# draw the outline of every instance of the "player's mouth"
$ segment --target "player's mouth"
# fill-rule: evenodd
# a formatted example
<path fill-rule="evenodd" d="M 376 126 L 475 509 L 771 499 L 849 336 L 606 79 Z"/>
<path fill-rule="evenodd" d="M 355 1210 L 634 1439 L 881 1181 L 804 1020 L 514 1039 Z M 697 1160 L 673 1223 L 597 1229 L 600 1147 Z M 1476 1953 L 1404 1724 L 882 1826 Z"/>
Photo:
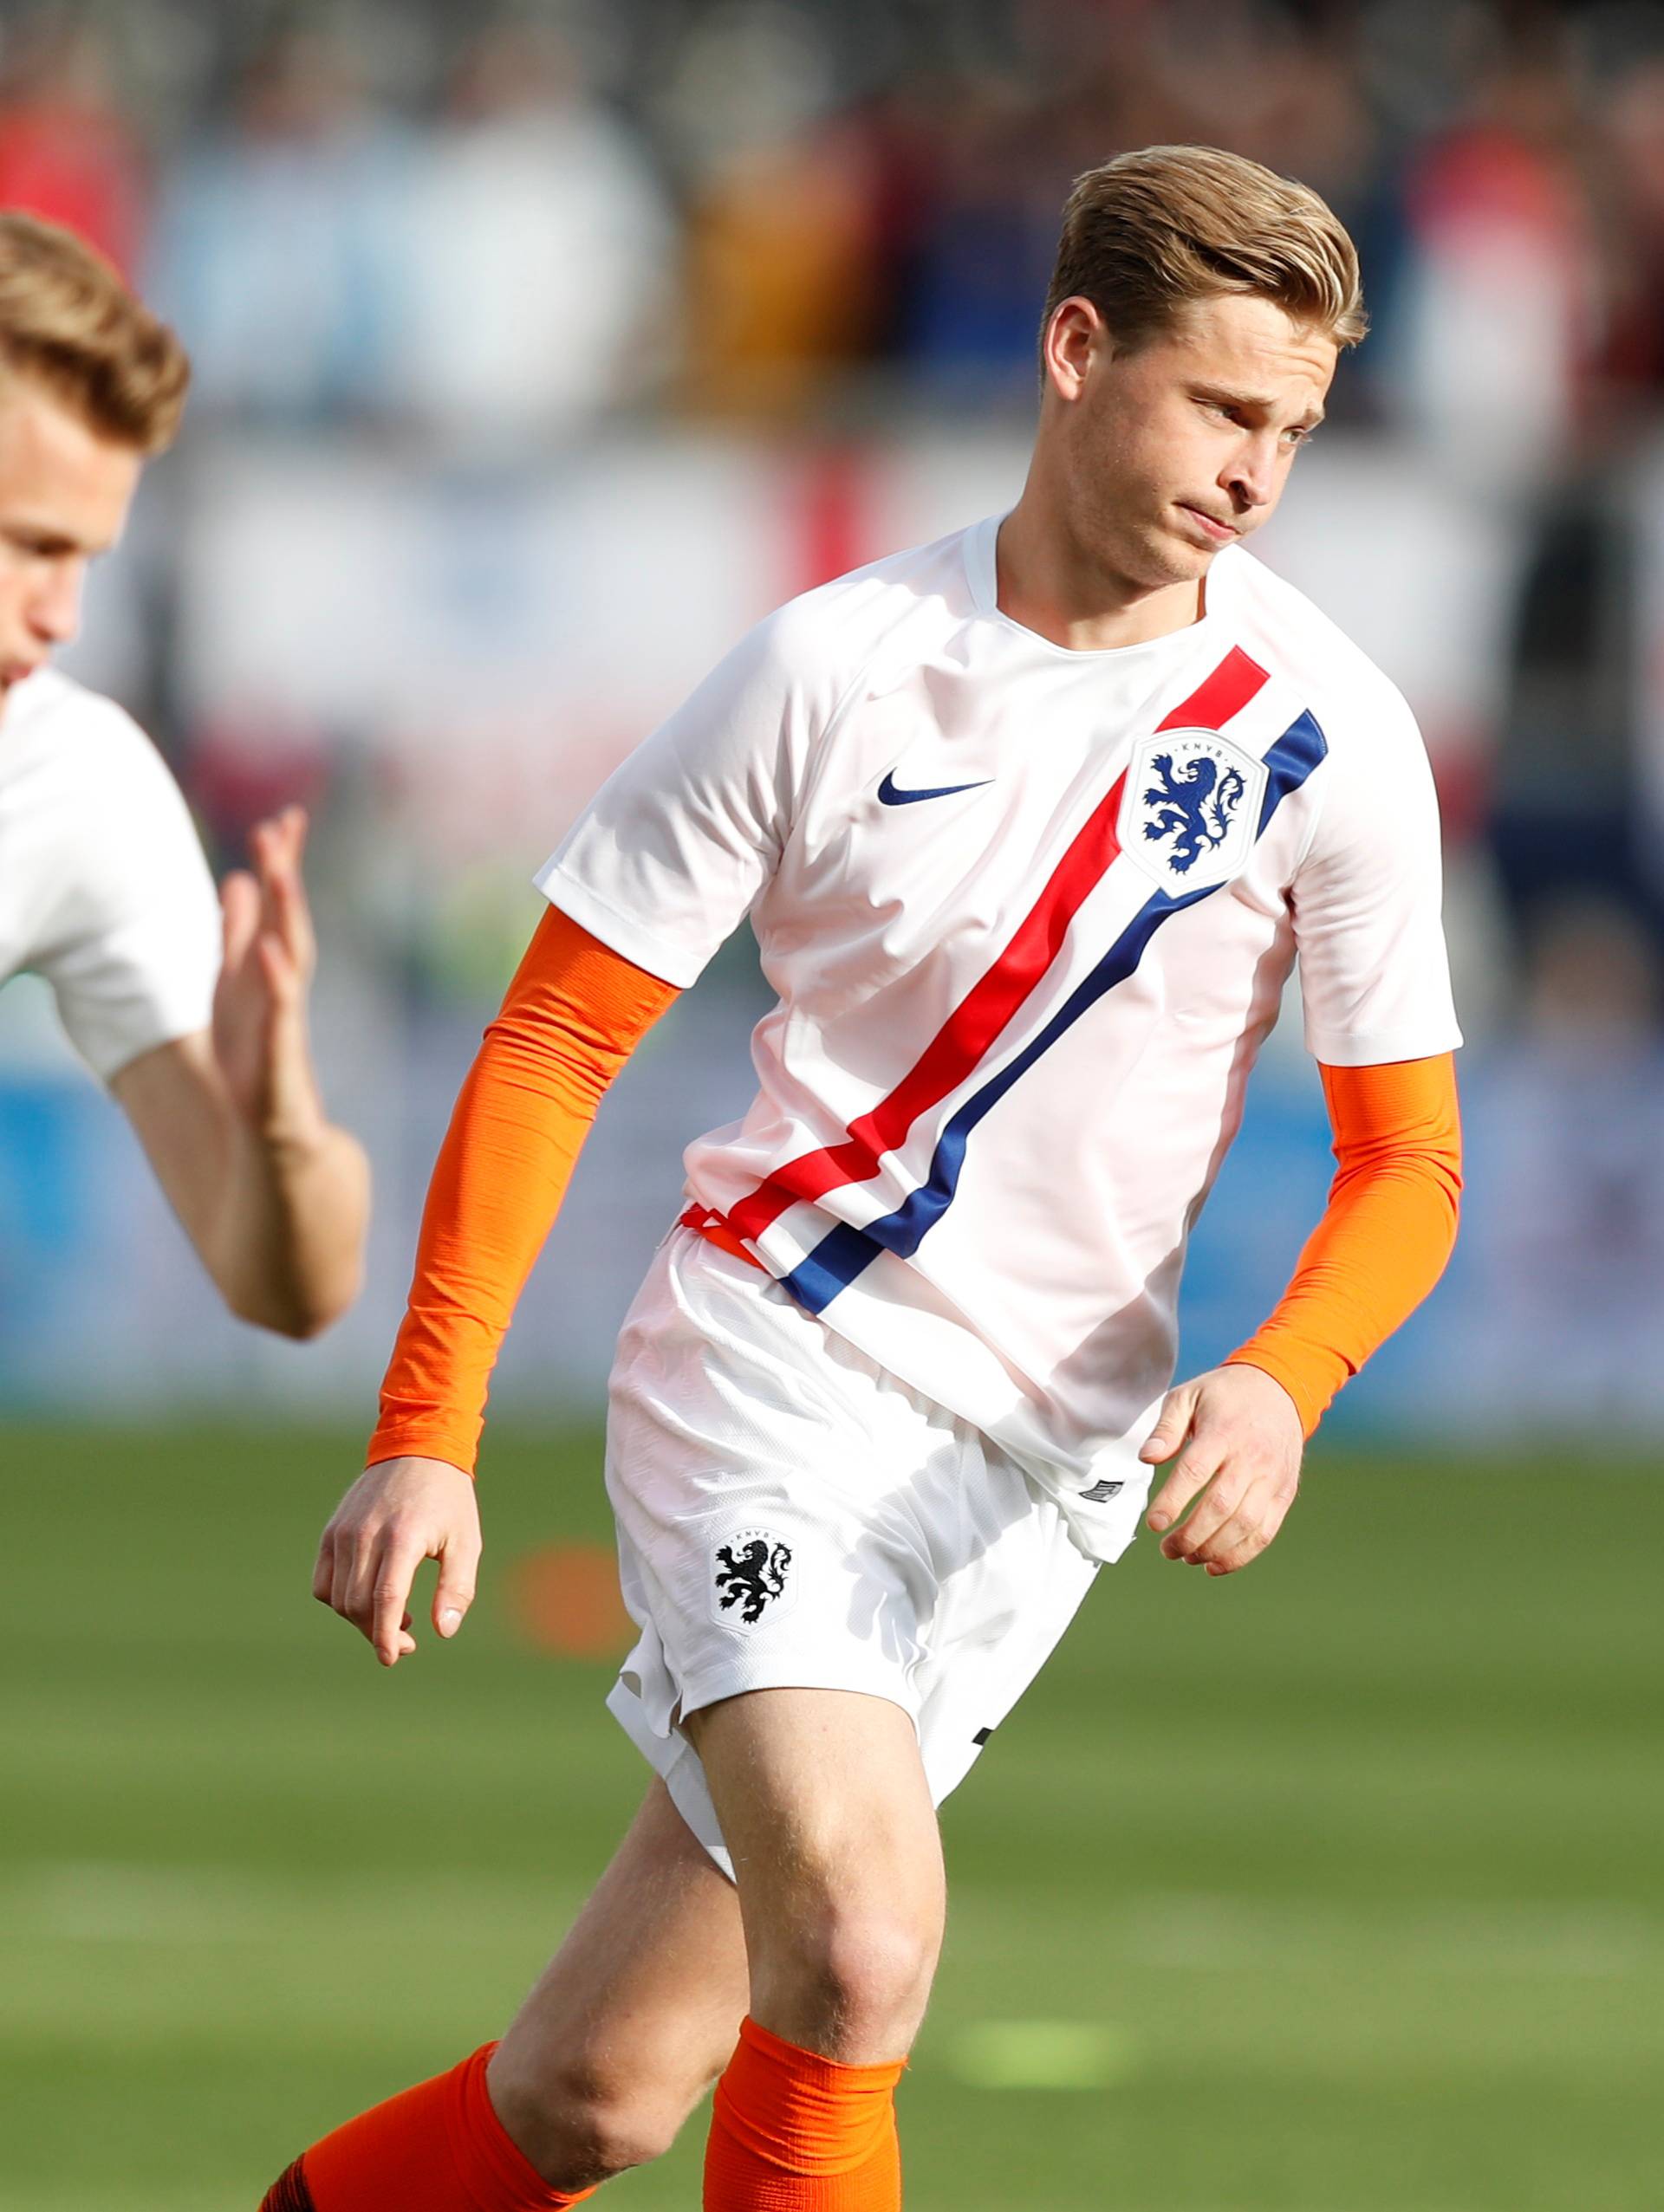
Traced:
<path fill-rule="evenodd" d="M 1195 522 L 1210 542 L 1218 544 L 1230 543 L 1241 535 L 1238 527 L 1187 503 L 1180 502 L 1180 510 Z"/>

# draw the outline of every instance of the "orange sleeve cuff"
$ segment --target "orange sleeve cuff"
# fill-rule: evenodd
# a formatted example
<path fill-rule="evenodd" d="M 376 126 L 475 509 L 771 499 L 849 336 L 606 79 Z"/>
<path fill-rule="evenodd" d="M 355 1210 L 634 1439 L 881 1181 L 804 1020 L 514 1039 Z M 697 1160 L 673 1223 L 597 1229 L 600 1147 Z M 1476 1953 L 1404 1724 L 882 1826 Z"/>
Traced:
<path fill-rule="evenodd" d="M 679 992 L 611 950 L 554 907 L 543 918 L 464 1083 L 429 1185 L 409 1302 L 386 1377 L 367 1463 L 413 1453 L 440 1459 L 472 1472 L 491 1372 L 523 1283 L 550 1229 L 602 1094 L 641 1036 Z"/>
<path fill-rule="evenodd" d="M 1265 1324 L 1225 1363 L 1256 1365 L 1280 1383 L 1294 1401 L 1308 1437 L 1340 1388 L 1427 1296 L 1442 1273 L 1454 1242 L 1462 1184 L 1459 1106 L 1453 1057 L 1446 1054 L 1427 1060 L 1364 1067 L 1321 1067 L 1337 1166 L 1324 1215 L 1305 1247 L 1287 1290 Z"/>

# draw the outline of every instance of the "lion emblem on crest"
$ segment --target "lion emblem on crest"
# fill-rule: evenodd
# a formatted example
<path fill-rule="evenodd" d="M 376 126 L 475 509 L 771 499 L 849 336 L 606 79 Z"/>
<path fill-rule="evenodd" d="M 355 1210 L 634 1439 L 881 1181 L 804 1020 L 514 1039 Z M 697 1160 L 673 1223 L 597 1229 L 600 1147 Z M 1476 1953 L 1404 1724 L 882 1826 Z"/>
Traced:
<path fill-rule="evenodd" d="M 793 1554 L 790 1546 L 763 1531 L 740 1531 L 730 1543 L 717 1547 L 715 1586 L 719 1608 L 725 1613 L 738 1608 L 738 1618 L 749 1626 L 757 1624 L 768 1605 L 783 1596 Z"/>
<path fill-rule="evenodd" d="M 1160 752 L 1151 758 L 1150 770 L 1160 781 L 1143 793 L 1143 803 L 1156 812 L 1142 827 L 1147 840 L 1176 838 L 1167 860 L 1175 872 L 1187 872 L 1203 853 L 1224 843 L 1247 786 L 1240 770 L 1229 765 L 1221 772 L 1219 762 L 1200 753 L 1176 769 L 1172 754 Z"/>

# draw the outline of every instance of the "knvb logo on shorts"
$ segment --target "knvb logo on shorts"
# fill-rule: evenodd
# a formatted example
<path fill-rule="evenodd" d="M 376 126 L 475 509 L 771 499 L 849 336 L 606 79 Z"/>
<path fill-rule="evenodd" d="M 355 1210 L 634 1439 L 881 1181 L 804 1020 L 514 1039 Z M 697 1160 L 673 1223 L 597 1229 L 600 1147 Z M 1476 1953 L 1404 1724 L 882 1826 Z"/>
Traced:
<path fill-rule="evenodd" d="M 1098 1504 L 1109 1502 L 1120 1496 L 1125 1487 L 1124 1480 L 1100 1479 L 1081 1492 L 1082 1502 Z"/>
<path fill-rule="evenodd" d="M 796 1598 L 796 1585 L 792 1574 L 793 1554 L 790 1547 L 764 1528 L 740 1528 L 714 1549 L 712 1596 L 714 1618 L 737 1625 L 757 1626 L 769 1614 L 783 1616 L 790 1612 Z"/>
<path fill-rule="evenodd" d="M 1139 748 L 1129 768 L 1120 833 L 1121 849 L 1171 895 L 1179 896 L 1220 885 L 1240 871 L 1253 845 L 1268 776 L 1264 763 L 1218 733 L 1198 729 L 1161 731 Z"/>

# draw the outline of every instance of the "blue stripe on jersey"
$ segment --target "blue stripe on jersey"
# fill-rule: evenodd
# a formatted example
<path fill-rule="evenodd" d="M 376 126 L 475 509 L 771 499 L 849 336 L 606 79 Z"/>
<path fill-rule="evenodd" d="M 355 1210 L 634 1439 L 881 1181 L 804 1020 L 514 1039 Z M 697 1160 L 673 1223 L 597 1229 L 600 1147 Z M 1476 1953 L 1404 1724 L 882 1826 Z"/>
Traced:
<path fill-rule="evenodd" d="M 1255 839 L 1264 834 L 1282 799 L 1300 787 L 1326 756 L 1327 745 L 1320 726 L 1309 711 L 1300 715 L 1264 757 L 1269 777 Z"/>
<path fill-rule="evenodd" d="M 935 1149 L 928 1177 L 898 1208 L 862 1229 L 840 1223 L 782 1281 L 805 1309 L 818 1314 L 885 1251 L 908 1257 L 953 1201 L 971 1132 L 1025 1073 L 1104 995 L 1134 971 L 1152 936 L 1166 919 L 1225 886 L 1212 885 L 1178 896 L 1157 890 L 1050 1022 L 1006 1067 L 959 1106 L 946 1125 Z M 1282 799 L 1300 787 L 1327 754 L 1321 728 L 1308 711 L 1293 723 L 1264 756 L 1269 778 L 1256 836 L 1263 834 Z"/>

